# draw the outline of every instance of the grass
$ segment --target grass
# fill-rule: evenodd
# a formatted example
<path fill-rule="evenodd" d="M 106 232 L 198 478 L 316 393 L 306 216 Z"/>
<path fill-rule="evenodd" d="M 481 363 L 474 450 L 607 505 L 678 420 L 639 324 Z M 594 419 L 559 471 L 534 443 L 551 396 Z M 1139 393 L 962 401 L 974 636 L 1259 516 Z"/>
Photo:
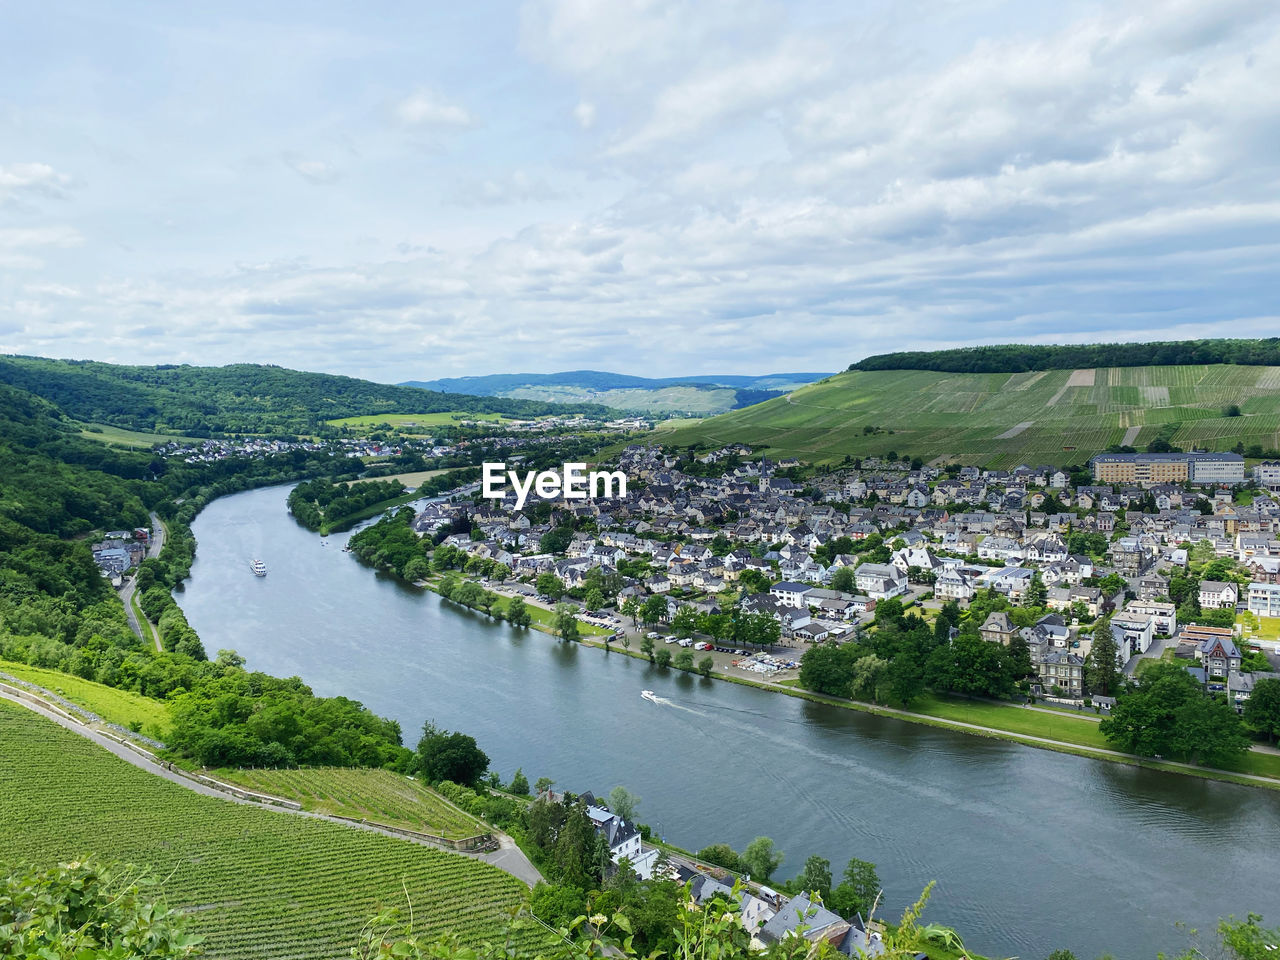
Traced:
<path fill-rule="evenodd" d="M 21 745 L 0 766 L 0 861 L 28 861 L 44 865 L 91 855 L 103 861 L 135 864 L 165 880 L 163 890 L 170 904 L 190 911 L 193 932 L 205 935 L 207 955 L 225 960 L 288 958 L 295 960 L 326 960 L 350 954 L 363 924 L 380 908 L 412 904 L 416 932 L 429 936 L 452 932 L 471 945 L 501 936 L 508 912 L 523 901 L 527 891 L 520 881 L 483 862 L 368 831 L 203 796 L 141 770 L 22 707 L 0 702 L 0 743 Z M 531 953 L 545 942 L 545 933 L 517 933 L 516 949 Z"/>
<path fill-rule="evenodd" d="M 1097 369 L 1092 386 L 1079 384 L 1066 369 L 1032 374 L 962 374 L 927 371 L 858 371 L 842 373 L 770 401 L 705 420 L 662 424 L 652 435 L 661 443 L 718 445 L 733 442 L 767 446 L 770 457 L 794 456 L 807 461 L 836 463 L 845 458 L 896 453 L 1004 468 L 1023 463 L 1081 464 L 1098 451 L 1122 442 L 1131 428 L 1137 428 L 1134 446 L 1148 445 L 1166 425 L 1172 425 L 1174 445 L 1226 450 L 1240 441 L 1273 449 L 1280 442 L 1280 368 L 1213 365 Z M 1239 404 L 1245 415 L 1227 418 L 1221 414 L 1228 404 Z M 1028 420 L 1032 425 L 1011 437 L 1000 436 Z"/>
<path fill-rule="evenodd" d="M 357 428 L 378 428 L 384 425 L 399 429 L 418 427 L 431 427 L 455 425 L 468 421 L 494 421 L 516 419 L 502 414 L 455 411 L 443 411 L 441 412 L 414 414 L 395 414 L 389 413 L 346 417 L 327 421 L 331 426 Z"/>
<path fill-rule="evenodd" d="M 447 468 L 394 474 L 358 479 L 350 482 L 356 484 L 378 481 L 395 480 L 399 481 L 411 490 L 415 490 L 427 480 L 444 473 L 449 472 Z"/>
<path fill-rule="evenodd" d="M 1243 625 L 1243 639 L 1280 640 L 1280 618 L 1257 617 L 1250 614 L 1246 614 L 1236 619 L 1238 623 Z M 1252 629 L 1256 623 L 1256 629 Z"/>
<path fill-rule="evenodd" d="M 488 828 L 433 791 L 414 780 L 388 770 L 345 768 L 304 768 L 284 770 L 218 770 L 215 775 L 253 790 L 298 801 L 309 811 L 368 820 L 452 839 L 460 839 L 487 832 Z"/>
<path fill-rule="evenodd" d="M 114 688 L 57 671 L 0 660 L 0 671 L 41 686 L 95 713 L 107 721 L 128 727 L 140 723 L 140 732 L 162 741 L 167 734 L 170 720 L 168 703 Z"/>
<path fill-rule="evenodd" d="M 942 698 L 930 695 L 913 703 L 911 709 L 915 712 L 936 718 L 991 727 L 1006 732 L 1051 739 L 1086 747 L 1112 749 L 1099 731 L 1098 722 L 1064 712 L 1051 713 L 1003 704 Z"/>
<path fill-rule="evenodd" d="M 176 441 L 187 443 L 201 443 L 198 439 L 178 435 L 138 431 L 134 431 L 110 425 L 91 423 L 82 423 L 79 436 L 111 445 L 135 449 L 149 449 L 158 444 Z"/>

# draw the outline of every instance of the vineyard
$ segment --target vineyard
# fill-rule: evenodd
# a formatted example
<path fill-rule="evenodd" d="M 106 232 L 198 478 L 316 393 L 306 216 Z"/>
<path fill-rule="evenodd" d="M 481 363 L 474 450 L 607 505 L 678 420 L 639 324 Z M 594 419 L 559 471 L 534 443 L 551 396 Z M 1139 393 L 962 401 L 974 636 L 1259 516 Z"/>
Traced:
<path fill-rule="evenodd" d="M 852 371 L 796 390 L 790 395 L 706 420 L 668 424 L 654 434 L 657 441 L 679 445 L 741 443 L 766 446 L 772 457 L 794 456 L 813 462 L 838 462 L 845 456 L 883 455 L 888 452 L 995 467 L 1045 463 L 1062 465 L 1082 462 L 1113 443 L 1145 446 L 1166 430 L 1173 445 L 1223 450 L 1240 443 L 1271 449 L 1280 448 L 1280 367 L 1202 365 L 1042 371 L 1034 373 L 948 373 L 923 370 Z M 1230 406 L 1239 406 L 1242 416 L 1223 416 Z"/>
<path fill-rule="evenodd" d="M 510 912 L 528 892 L 520 881 L 482 862 L 372 832 L 202 796 L 139 769 L 21 707 L 0 700 L 0 862 L 29 861 L 46 864 L 92 854 L 102 860 L 136 864 L 162 878 L 169 903 L 192 912 L 194 931 L 205 936 L 208 955 L 229 960 L 325 960 L 348 955 L 364 922 L 379 908 L 412 904 L 416 931 L 427 934 L 453 932 L 469 944 L 502 937 Z M 544 935 L 522 930 L 515 943 L 530 947 Z"/>
<path fill-rule="evenodd" d="M 131 692 L 110 687 L 63 672 L 0 660 L 0 673 L 8 674 L 45 688 L 97 714 L 105 721 L 128 727 L 137 727 L 139 732 L 162 741 L 167 736 L 169 725 L 169 709 L 167 703 Z"/>
<path fill-rule="evenodd" d="M 388 770 L 356 768 L 306 768 L 279 770 L 218 770 L 216 776 L 253 790 L 299 801 L 306 810 L 373 821 L 453 839 L 469 837 L 489 831 L 487 827 L 416 781 Z"/>

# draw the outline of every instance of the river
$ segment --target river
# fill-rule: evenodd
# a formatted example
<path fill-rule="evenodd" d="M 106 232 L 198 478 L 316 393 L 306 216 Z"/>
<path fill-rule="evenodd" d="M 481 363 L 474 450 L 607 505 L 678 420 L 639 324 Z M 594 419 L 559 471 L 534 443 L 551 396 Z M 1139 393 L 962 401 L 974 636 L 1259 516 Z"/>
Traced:
<path fill-rule="evenodd" d="M 894 919 L 931 879 L 938 881 L 926 919 L 954 926 L 976 952 L 1034 960 L 1065 947 L 1087 960 L 1107 951 L 1121 958 L 1147 957 L 1185 945 L 1175 920 L 1209 930 L 1220 915 L 1259 912 L 1280 923 L 1280 794 L 1080 758 L 816 704 L 766 691 L 659 670 L 632 658 L 561 643 L 542 633 L 516 631 L 371 571 L 342 549 L 348 533 L 322 539 L 300 527 L 286 511 L 284 486 L 219 498 L 193 524 L 199 547 L 191 579 L 177 599 L 209 651 L 236 648 L 255 670 L 302 677 L 319 695 L 347 695 L 400 722 L 411 746 L 425 720 L 473 734 L 506 781 L 519 765 L 531 781 L 549 775 L 562 790 L 606 792 L 620 782 L 640 796 L 639 817 L 680 846 L 695 849 L 722 840 L 741 850 L 754 836 L 769 835 L 787 855 L 778 875 L 793 876 L 812 852 L 828 858 L 837 877 L 850 856 L 875 862 L 885 887 L 888 918 Z M 251 557 L 265 560 L 269 576 L 256 579 L 248 568 Z M 655 704 L 639 698 L 647 687 L 668 702 Z"/>

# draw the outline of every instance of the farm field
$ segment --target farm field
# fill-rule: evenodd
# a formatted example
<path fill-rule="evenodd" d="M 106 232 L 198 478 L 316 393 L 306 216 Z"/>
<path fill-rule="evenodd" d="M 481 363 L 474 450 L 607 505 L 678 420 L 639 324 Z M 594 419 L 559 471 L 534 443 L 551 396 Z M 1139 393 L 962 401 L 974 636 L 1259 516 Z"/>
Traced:
<path fill-rule="evenodd" d="M 515 419 L 501 414 L 457 411 L 443 411 L 432 413 L 410 414 L 388 413 L 348 417 L 326 421 L 332 426 L 356 429 L 374 429 L 384 424 L 397 428 L 430 427 L 456 425 L 465 421 L 494 421 Z"/>
<path fill-rule="evenodd" d="M 199 439 L 169 434 L 135 431 L 105 424 L 81 423 L 80 436 L 108 444 L 133 449 L 149 449 L 157 444 L 177 441 L 199 443 Z"/>
<path fill-rule="evenodd" d="M 117 689 L 61 672 L 0 660 L 0 673 L 4 673 L 40 686 L 99 715 L 106 721 L 132 728 L 136 721 L 140 726 L 139 732 L 157 739 L 164 740 L 169 728 L 169 708 L 167 703 L 124 690 Z"/>
<path fill-rule="evenodd" d="M 400 774 L 388 770 L 340 768 L 304 768 L 283 770 L 217 770 L 214 775 L 253 790 L 299 801 L 306 810 L 373 821 L 453 839 L 459 839 L 487 832 L 488 828 L 428 788 Z"/>
<path fill-rule="evenodd" d="M 412 904 L 416 931 L 425 935 L 454 932 L 467 944 L 497 938 L 505 928 L 508 911 L 520 903 L 528 891 L 520 881 L 482 862 L 379 834 L 200 795 L 138 769 L 82 738 L 13 703 L 0 702 L 0 810 L 0 861 L 46 864 L 92 855 L 101 860 L 134 864 L 165 880 L 163 889 L 170 904 L 193 912 L 192 931 L 206 936 L 206 954 L 226 960 L 328 959 L 349 955 L 364 923 L 380 908 Z M 529 947 L 543 934 L 518 932 L 516 948 Z"/>
<path fill-rule="evenodd" d="M 766 447 L 772 457 L 794 456 L 815 463 L 891 453 L 994 467 L 1010 467 L 1022 463 L 1083 464 L 1108 445 L 1125 443 L 1141 448 L 1160 435 L 1184 449 L 1228 450 L 1238 442 L 1270 448 L 1280 447 L 1280 367 L 1200 365 L 1040 371 L 1028 373 L 968 374 L 913 370 L 845 372 L 796 390 L 787 396 L 705 420 L 661 425 L 652 438 L 675 445 L 743 443 Z M 1225 417 L 1225 409 L 1238 405 L 1242 416 Z"/>
<path fill-rule="evenodd" d="M 737 390 L 729 387 L 701 386 L 672 386 L 655 389 L 619 388 L 600 391 L 570 386 L 547 385 L 543 386 L 528 386 L 506 391 L 501 395 L 513 398 L 565 403 L 586 402 L 600 403 L 618 410 L 658 414 L 673 411 L 710 415 L 730 410 L 737 401 Z"/>
<path fill-rule="evenodd" d="M 355 484 L 377 481 L 396 480 L 400 482 L 409 490 L 414 490 L 427 480 L 438 475 L 448 472 L 447 468 L 419 471 L 364 478 L 350 481 Z"/>

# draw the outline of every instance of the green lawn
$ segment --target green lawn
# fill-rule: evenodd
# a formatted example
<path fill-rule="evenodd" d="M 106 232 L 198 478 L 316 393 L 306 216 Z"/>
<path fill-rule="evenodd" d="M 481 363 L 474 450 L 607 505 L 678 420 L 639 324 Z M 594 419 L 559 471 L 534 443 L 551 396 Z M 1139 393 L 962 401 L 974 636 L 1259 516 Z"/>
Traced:
<path fill-rule="evenodd" d="M 1280 640 L 1280 618 L 1255 617 L 1251 614 L 1246 613 L 1237 617 L 1237 623 L 1242 625 L 1242 639 Z"/>
<path fill-rule="evenodd" d="M 1064 370 L 1014 374 L 965 374 L 915 370 L 846 372 L 798 389 L 787 396 L 704 420 L 662 424 L 652 435 L 661 443 L 718 445 L 737 442 L 767 447 L 770 457 L 794 456 L 812 462 L 839 462 L 844 458 L 895 453 L 1007 468 L 1022 462 L 1081 463 L 1110 444 L 1122 442 L 1131 428 L 1138 432 L 1129 442 L 1140 447 L 1151 442 L 1166 425 L 1173 425 L 1172 443 L 1187 449 L 1192 443 L 1208 449 L 1228 450 L 1238 441 L 1270 447 L 1280 446 L 1280 368 L 1226 365 L 1110 368 L 1076 372 Z M 1223 418 L 1223 407 L 1239 403 L 1244 416 Z"/>
<path fill-rule="evenodd" d="M 41 686 L 97 714 L 107 721 L 131 728 L 136 722 L 141 724 L 140 732 L 162 741 L 167 734 L 169 725 L 169 707 L 167 703 L 56 671 L 0 660 L 0 671 Z"/>
<path fill-rule="evenodd" d="M 534 623 L 550 630 L 554 628 L 555 615 L 553 611 L 547 610 L 530 602 L 526 602 L 526 609 L 530 614 Z M 587 623 L 579 621 L 579 630 L 583 636 L 597 636 L 610 635 L 614 631 Z M 494 607 L 494 612 L 505 616 L 509 603 L 509 599 L 505 597 L 500 597 Z"/>
<path fill-rule="evenodd" d="M 221 960 L 326 960 L 349 955 L 365 922 L 381 908 L 412 904 L 416 933 L 430 937 L 452 931 L 470 945 L 501 936 L 510 911 L 524 901 L 528 890 L 519 880 L 480 861 L 376 833 L 202 795 L 138 769 L 88 741 L 19 706 L 0 702 L 0 743 L 10 745 L 0 769 L 0 862 L 30 861 L 45 866 L 90 855 L 105 861 L 134 864 L 164 880 L 163 891 L 171 905 L 191 911 L 193 931 L 206 937 L 206 954 Z M 514 955 L 527 955 L 546 944 L 546 934 L 528 931 L 515 935 Z"/>
<path fill-rule="evenodd" d="M 256 791 L 296 800 L 307 810 L 368 820 L 453 839 L 467 838 L 488 831 L 488 827 L 457 808 L 438 794 L 414 780 L 388 770 L 345 768 L 304 768 L 283 770 L 218 770 L 216 776 Z"/>
<path fill-rule="evenodd" d="M 1086 747 L 1110 748 L 1099 731 L 1097 722 L 1063 712 L 1048 713 L 1043 711 L 1024 709 L 1013 705 L 942 698 L 930 695 L 914 703 L 911 710 L 933 717 L 990 727 L 1011 733 L 1047 738 Z"/>

